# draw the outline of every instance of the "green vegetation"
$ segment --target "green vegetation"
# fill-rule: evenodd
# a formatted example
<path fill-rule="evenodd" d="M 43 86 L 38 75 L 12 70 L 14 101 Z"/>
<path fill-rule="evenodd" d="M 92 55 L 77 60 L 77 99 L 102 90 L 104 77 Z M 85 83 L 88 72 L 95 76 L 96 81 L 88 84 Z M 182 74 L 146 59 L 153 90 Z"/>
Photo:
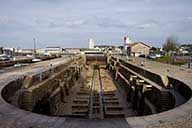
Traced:
<path fill-rule="evenodd" d="M 187 62 L 174 62 L 174 65 L 183 65 L 189 63 Z"/>
<path fill-rule="evenodd" d="M 161 56 L 160 58 L 151 59 L 151 60 L 163 63 L 166 63 L 174 65 L 183 65 L 188 63 L 187 60 L 177 60 L 175 57 L 176 54 L 179 54 L 179 48 L 183 48 L 182 49 L 190 52 L 188 54 L 190 55 L 191 50 L 192 52 L 192 45 L 185 44 L 181 45 L 178 42 L 178 41 L 177 37 L 173 36 L 169 36 L 166 41 L 163 45 L 163 49 L 165 52 L 166 53 L 165 56 Z M 152 52 L 159 52 L 160 50 L 160 49 L 153 47 L 151 49 Z"/>
<path fill-rule="evenodd" d="M 167 63 L 175 65 L 183 65 L 189 62 L 183 62 L 185 61 L 181 62 L 174 62 L 172 58 L 169 56 L 163 56 L 159 58 L 151 59 L 151 60 L 163 63 Z"/>
<path fill-rule="evenodd" d="M 171 36 L 167 38 L 166 43 L 163 44 L 163 45 L 164 52 L 165 50 L 168 54 L 169 52 L 172 53 L 175 51 L 178 51 L 179 44 L 176 42 L 178 42 L 176 37 L 172 36 Z M 170 55 L 171 55 L 171 54 L 170 53 Z"/>
<path fill-rule="evenodd" d="M 170 56 L 163 56 L 159 58 L 156 58 L 151 60 L 156 61 L 164 63 L 170 63 L 168 62 L 172 59 L 171 58 Z"/>

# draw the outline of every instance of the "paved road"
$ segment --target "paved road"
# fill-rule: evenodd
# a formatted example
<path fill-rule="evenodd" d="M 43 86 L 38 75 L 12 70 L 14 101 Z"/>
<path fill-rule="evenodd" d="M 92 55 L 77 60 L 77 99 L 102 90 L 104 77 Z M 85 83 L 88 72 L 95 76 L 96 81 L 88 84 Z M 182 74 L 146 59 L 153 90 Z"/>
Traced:
<path fill-rule="evenodd" d="M 192 64 L 191 62 L 189 67 L 189 62 L 188 64 L 182 65 L 180 66 L 186 68 L 191 68 L 192 70 Z"/>
<path fill-rule="evenodd" d="M 168 64 L 161 63 L 157 62 L 142 58 L 133 58 L 133 61 L 129 61 L 129 63 L 135 64 L 147 70 L 160 74 L 165 75 L 176 78 L 182 81 L 186 82 L 190 85 L 192 81 L 192 69 L 185 68 L 180 66 L 176 66 Z M 144 62 L 145 66 L 143 67 L 141 66 L 141 62 Z"/>

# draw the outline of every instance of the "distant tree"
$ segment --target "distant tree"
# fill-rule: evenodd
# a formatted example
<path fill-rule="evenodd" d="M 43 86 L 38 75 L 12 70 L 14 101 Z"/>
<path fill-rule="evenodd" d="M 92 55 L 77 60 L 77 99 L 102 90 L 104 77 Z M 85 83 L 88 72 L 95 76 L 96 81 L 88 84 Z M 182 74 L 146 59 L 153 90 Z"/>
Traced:
<path fill-rule="evenodd" d="M 160 52 L 160 48 L 154 47 L 153 46 L 150 50 L 150 52 L 156 52 L 156 53 Z"/>
<path fill-rule="evenodd" d="M 153 47 L 149 50 L 153 51 L 157 51 L 157 48 L 155 47 Z"/>
<path fill-rule="evenodd" d="M 167 52 L 168 53 L 170 53 L 171 51 L 171 53 L 175 51 L 176 52 L 177 52 L 179 44 L 178 43 L 178 39 L 176 37 L 172 36 L 171 36 L 167 38 L 166 43 L 163 44 L 163 50 Z"/>
<path fill-rule="evenodd" d="M 168 63 L 174 64 L 174 62 L 175 58 L 174 53 L 177 53 L 179 50 L 179 45 L 177 37 L 173 36 L 171 36 L 167 38 L 166 43 L 163 44 L 163 49 L 167 54 L 169 57 Z"/>

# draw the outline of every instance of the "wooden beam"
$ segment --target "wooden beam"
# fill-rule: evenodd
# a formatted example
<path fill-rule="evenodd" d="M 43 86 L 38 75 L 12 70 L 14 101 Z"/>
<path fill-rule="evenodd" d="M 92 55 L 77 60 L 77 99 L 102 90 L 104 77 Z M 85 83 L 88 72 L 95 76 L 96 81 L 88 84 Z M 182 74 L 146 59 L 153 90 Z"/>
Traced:
<path fill-rule="evenodd" d="M 163 87 L 152 81 L 146 78 L 132 70 L 128 68 L 121 64 L 120 63 L 120 67 L 121 67 L 128 71 L 129 72 L 130 72 L 135 75 L 142 79 L 156 88 L 160 90 L 160 91 L 164 89 Z"/>

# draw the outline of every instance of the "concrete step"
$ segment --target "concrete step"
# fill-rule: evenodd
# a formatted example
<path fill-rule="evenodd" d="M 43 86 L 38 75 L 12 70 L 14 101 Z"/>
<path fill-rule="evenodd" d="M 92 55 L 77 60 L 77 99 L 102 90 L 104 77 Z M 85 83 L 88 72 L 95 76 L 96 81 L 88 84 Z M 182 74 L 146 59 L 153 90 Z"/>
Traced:
<path fill-rule="evenodd" d="M 119 101 L 117 100 L 113 101 L 104 101 L 104 104 L 107 105 L 119 105 Z"/>
<path fill-rule="evenodd" d="M 124 117 L 124 112 L 122 111 L 116 111 L 118 112 L 114 111 L 109 111 L 111 112 L 105 112 L 105 118 L 108 117 L 108 118 L 119 117 Z"/>
<path fill-rule="evenodd" d="M 79 95 L 75 98 L 78 99 L 87 99 L 88 100 L 89 99 L 89 95 Z"/>
<path fill-rule="evenodd" d="M 80 86 L 80 88 L 90 88 L 90 86 Z"/>
<path fill-rule="evenodd" d="M 72 113 L 71 116 L 74 117 L 87 117 L 87 113 Z"/>
<path fill-rule="evenodd" d="M 72 113 L 88 113 L 88 109 L 72 109 Z"/>
<path fill-rule="evenodd" d="M 104 97 L 114 97 L 115 95 L 115 93 L 104 93 Z"/>
<path fill-rule="evenodd" d="M 84 103 L 82 104 L 88 104 L 88 99 L 75 99 L 74 98 L 73 103 L 80 104 Z"/>
<path fill-rule="evenodd" d="M 118 98 L 116 97 L 108 97 L 104 96 L 103 99 L 106 100 L 118 100 Z"/>
<path fill-rule="evenodd" d="M 123 109 L 124 108 L 118 105 L 105 105 L 105 111 L 122 111 Z"/>
<path fill-rule="evenodd" d="M 80 88 L 80 91 L 89 91 L 91 89 L 87 88 Z"/>
<path fill-rule="evenodd" d="M 116 91 L 104 91 L 104 94 L 115 94 Z"/>
<path fill-rule="evenodd" d="M 78 95 L 89 95 L 89 91 L 81 91 L 76 94 Z"/>
<path fill-rule="evenodd" d="M 88 104 L 72 104 L 72 109 L 75 108 L 88 108 Z"/>

